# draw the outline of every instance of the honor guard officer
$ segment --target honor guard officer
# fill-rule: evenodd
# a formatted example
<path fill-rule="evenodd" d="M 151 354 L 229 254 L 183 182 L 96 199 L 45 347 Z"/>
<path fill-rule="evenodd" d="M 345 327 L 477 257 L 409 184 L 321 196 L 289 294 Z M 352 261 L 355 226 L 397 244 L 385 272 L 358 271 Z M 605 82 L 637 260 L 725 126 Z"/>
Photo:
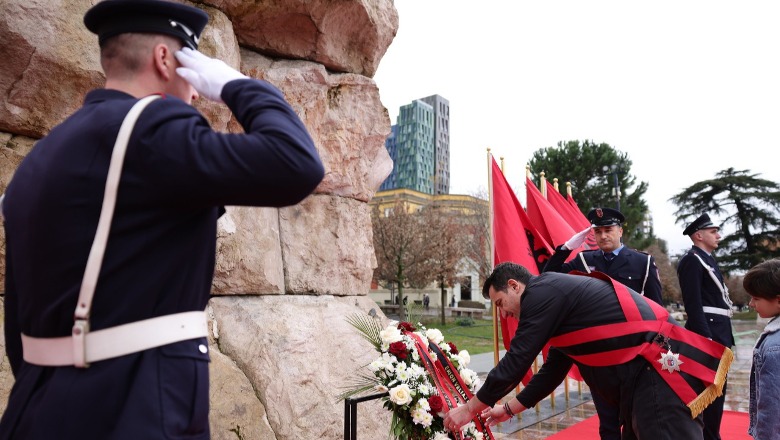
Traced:
<path fill-rule="evenodd" d="M 734 346 L 731 320 L 732 306 L 724 280 L 712 253 L 718 246 L 720 240 L 719 227 L 712 222 L 708 214 L 704 213 L 687 226 L 683 233 L 691 238 L 693 246 L 679 261 L 677 271 L 687 318 L 685 327 L 692 331 L 728 347 Z M 711 404 L 703 414 L 705 440 L 720 439 L 720 427 L 724 405 L 726 388 L 724 386 L 724 394 Z"/>
<path fill-rule="evenodd" d="M 625 217 L 620 211 L 609 208 L 595 208 L 586 215 L 592 226 L 576 234 L 564 244 L 557 247 L 545 267 L 544 272 L 557 272 L 568 273 L 572 271 L 589 272 L 597 271 L 605 273 L 615 280 L 663 306 L 660 280 L 654 259 L 651 255 L 628 248 L 621 243 L 622 227 Z M 618 407 L 610 404 L 595 392 L 594 401 L 600 421 L 599 431 L 602 440 L 619 440 L 621 435 Z M 579 248 L 585 240 L 592 227 L 599 249 L 582 251 L 569 262 L 565 262 L 573 250 Z"/>
<path fill-rule="evenodd" d="M 251 79 L 222 62 L 197 53 L 198 41 L 209 16 L 198 8 L 160 0 L 105 0 L 92 7 L 83 18 L 87 28 L 98 36 L 106 87 L 88 92 L 81 108 L 37 143 L 17 169 L 3 200 L 6 241 L 5 342 L 15 382 L 0 424 L 0 439 L 114 439 L 209 439 L 209 361 L 205 313 L 213 277 L 218 217 L 224 212 L 223 205 L 282 206 L 296 204 L 312 192 L 322 179 L 325 171 L 307 129 L 277 89 L 267 82 Z M 217 133 L 190 103 L 200 96 L 225 103 L 247 134 Z"/>

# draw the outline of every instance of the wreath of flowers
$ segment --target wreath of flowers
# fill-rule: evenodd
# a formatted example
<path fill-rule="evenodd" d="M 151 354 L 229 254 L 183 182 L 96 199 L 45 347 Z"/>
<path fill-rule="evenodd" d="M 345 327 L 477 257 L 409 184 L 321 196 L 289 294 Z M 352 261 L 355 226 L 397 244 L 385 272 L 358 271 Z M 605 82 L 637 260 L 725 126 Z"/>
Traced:
<path fill-rule="evenodd" d="M 451 438 L 443 425 L 446 404 L 438 392 L 417 351 L 414 334 L 430 344 L 435 344 L 457 370 L 466 386 L 474 393 L 479 384 L 479 378 L 474 371 L 466 367 L 471 360 L 467 350 L 459 351 L 453 343 L 444 341 L 443 333 L 437 329 L 428 329 L 418 322 L 417 327 L 408 322 L 392 322 L 386 327 L 382 328 L 378 321 L 361 315 L 356 315 L 346 320 L 359 330 L 362 336 L 374 345 L 380 355 L 366 367 L 371 374 L 359 373 L 353 389 L 343 394 L 342 398 L 368 391 L 387 392 L 387 396 L 382 397 L 384 407 L 392 412 L 391 436 L 398 440 L 445 440 Z M 465 440 L 483 440 L 483 435 L 471 421 L 461 429 L 461 438 Z M 429 348 L 430 359 L 437 359 L 437 354 Z"/>

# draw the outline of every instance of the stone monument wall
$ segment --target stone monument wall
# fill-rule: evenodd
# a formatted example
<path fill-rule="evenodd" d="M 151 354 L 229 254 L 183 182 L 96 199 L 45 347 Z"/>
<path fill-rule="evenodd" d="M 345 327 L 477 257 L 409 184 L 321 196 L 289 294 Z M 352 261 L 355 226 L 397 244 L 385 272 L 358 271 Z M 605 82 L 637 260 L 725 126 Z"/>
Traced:
<path fill-rule="evenodd" d="M 326 176 L 313 195 L 297 205 L 280 209 L 229 207 L 219 222 L 213 295 L 209 305 L 211 360 L 211 411 L 212 439 L 287 439 L 340 438 L 343 434 L 343 403 L 335 401 L 349 375 L 374 358 L 373 348 L 344 320 L 346 316 L 379 308 L 367 296 L 375 261 L 368 202 L 393 167 L 383 144 L 391 125 L 372 77 L 398 29 L 398 16 L 391 0 L 279 0 L 260 2 L 249 0 L 205 0 L 191 3 L 211 16 L 199 48 L 206 54 L 221 59 L 250 76 L 271 82 L 282 91 L 312 134 L 326 168 Z M 5 0 L 0 3 L 0 93 L 0 191 L 4 191 L 15 170 L 34 143 L 81 105 L 85 93 L 104 84 L 96 37 L 82 26 L 83 14 L 96 2 L 91 0 Z M 376 401 L 361 404 L 358 419 L 362 438 L 386 438 L 390 417 Z M 234 132 L 242 130 L 225 106 L 200 100 L 196 104 L 217 130 Z M 5 356 L 0 363 L 0 411 L 4 410 L 14 378 Z M 4 236 L 0 230 L 0 282 L 4 283 Z M 4 354 L 5 342 L 1 331 L 0 344 Z"/>

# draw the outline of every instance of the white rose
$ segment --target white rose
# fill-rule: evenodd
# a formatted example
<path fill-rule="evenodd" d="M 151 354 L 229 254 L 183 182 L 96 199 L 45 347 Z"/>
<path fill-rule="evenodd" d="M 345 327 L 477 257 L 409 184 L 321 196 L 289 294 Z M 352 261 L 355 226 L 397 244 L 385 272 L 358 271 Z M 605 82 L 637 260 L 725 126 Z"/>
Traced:
<path fill-rule="evenodd" d="M 444 432 L 436 432 L 432 440 L 448 440 L 450 439 L 448 435 Z"/>
<path fill-rule="evenodd" d="M 463 351 L 459 351 L 458 356 L 460 360 L 459 361 L 460 366 L 464 367 L 467 366 L 470 362 L 470 355 L 467 350 L 461 350 Z"/>
<path fill-rule="evenodd" d="M 484 438 L 484 436 L 482 432 L 478 431 L 477 430 L 474 434 L 475 440 L 483 440 Z"/>
<path fill-rule="evenodd" d="M 440 330 L 436 329 L 429 329 L 427 330 L 426 331 L 426 336 L 428 340 L 436 344 L 438 344 L 444 340 L 443 334 L 442 334 Z"/>
<path fill-rule="evenodd" d="M 390 389 L 389 395 L 389 399 L 394 403 L 398 405 L 406 405 L 412 401 L 412 397 L 411 392 L 409 388 L 406 384 L 402 384 Z"/>
<path fill-rule="evenodd" d="M 394 327 L 388 327 L 380 332 L 380 337 L 383 343 L 388 345 L 394 342 L 402 341 L 402 335 L 399 329 Z"/>

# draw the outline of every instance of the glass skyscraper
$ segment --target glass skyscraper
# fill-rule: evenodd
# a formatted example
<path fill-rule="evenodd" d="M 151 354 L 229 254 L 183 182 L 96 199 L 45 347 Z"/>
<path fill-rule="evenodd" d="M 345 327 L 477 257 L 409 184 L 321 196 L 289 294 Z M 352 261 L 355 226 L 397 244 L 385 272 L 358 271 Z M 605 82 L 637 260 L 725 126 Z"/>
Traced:
<path fill-rule="evenodd" d="M 437 94 L 414 101 L 400 108 L 397 124 L 392 126 L 390 134 L 386 140 L 386 148 L 394 163 L 393 170 L 391 174 L 380 187 L 380 191 L 405 188 L 429 194 L 449 194 L 449 102 Z"/>

